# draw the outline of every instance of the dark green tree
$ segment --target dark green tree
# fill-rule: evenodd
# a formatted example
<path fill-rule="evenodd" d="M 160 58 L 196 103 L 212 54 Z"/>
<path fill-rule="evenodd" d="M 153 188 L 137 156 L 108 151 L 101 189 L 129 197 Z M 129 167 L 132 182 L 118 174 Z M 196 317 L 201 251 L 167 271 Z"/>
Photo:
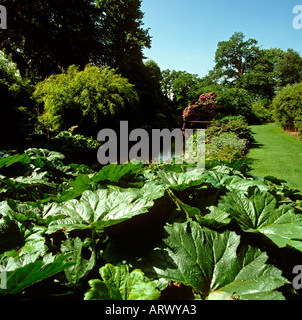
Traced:
<path fill-rule="evenodd" d="M 258 55 L 255 61 L 253 68 L 248 72 L 242 76 L 241 85 L 242 88 L 247 90 L 255 96 L 256 98 L 265 99 L 268 101 L 272 100 L 274 96 L 277 83 L 275 68 L 273 61 L 271 57 L 270 51 L 266 50 L 259 50 Z"/>
<path fill-rule="evenodd" d="M 294 50 L 292 49 L 288 49 L 287 52 L 284 52 L 281 59 L 280 58 L 277 65 L 278 81 L 278 86 L 283 87 L 289 84 L 293 84 L 298 83 L 302 81 L 302 58 L 300 54 Z"/>
<path fill-rule="evenodd" d="M 142 0 L 97 0 L 96 6 L 101 13 L 102 35 L 103 35 L 105 44 L 103 53 L 104 57 L 104 61 L 109 67 L 117 68 L 122 75 L 130 80 L 130 82 L 136 84 L 141 82 L 144 71 L 143 58 L 144 60 L 143 49 L 151 47 L 151 37 L 149 36 L 148 29 L 143 29 L 143 20 L 144 14 L 141 10 L 141 4 Z"/>
<path fill-rule="evenodd" d="M 241 32 L 235 32 L 228 41 L 222 41 L 218 43 L 218 47 L 215 56 L 215 62 L 216 64 L 214 68 L 215 76 L 218 79 L 224 84 L 231 86 L 241 87 L 242 77 L 254 67 L 258 57 L 259 49 L 257 40 L 253 39 L 245 40 L 245 35 Z"/>
<path fill-rule="evenodd" d="M 0 95 L 1 99 L 0 108 L 1 106 L 0 146 L 5 148 L 9 146 L 16 145 L 24 142 L 28 135 L 33 129 L 36 119 L 35 115 L 34 104 L 31 97 L 34 87 L 28 79 L 22 79 L 18 71 L 16 66 L 9 58 L 4 56 L 2 52 L 0 52 Z"/>
<path fill-rule="evenodd" d="M 102 30 L 102 24 L 100 20 L 100 9 L 95 8 L 95 3 L 89 0 L 33 0 L 29 1 L 23 0 L 4 0 L 0 3 L 6 7 L 8 16 L 8 26 L 7 30 L 0 30 L 0 49 L 11 55 L 12 59 L 17 65 L 23 77 L 28 71 L 30 77 L 38 81 L 52 74 L 60 72 L 60 67 L 66 68 L 73 63 L 83 68 L 88 63 L 99 64 L 103 58 L 103 50 L 104 42 Z"/>
<path fill-rule="evenodd" d="M 192 74 L 185 71 L 176 71 L 164 70 L 162 73 L 162 90 L 167 97 L 171 99 L 179 110 L 183 110 L 196 96 L 199 93 L 198 90 L 201 81 L 197 74 Z"/>

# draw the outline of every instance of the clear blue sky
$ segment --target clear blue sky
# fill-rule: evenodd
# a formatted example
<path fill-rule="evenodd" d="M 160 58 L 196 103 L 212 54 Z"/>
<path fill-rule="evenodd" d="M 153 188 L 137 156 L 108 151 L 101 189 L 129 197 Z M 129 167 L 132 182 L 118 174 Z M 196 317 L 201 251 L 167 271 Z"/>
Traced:
<path fill-rule="evenodd" d="M 214 57 L 218 42 L 228 40 L 234 32 L 241 31 L 249 38 L 254 38 L 262 48 L 269 48 L 276 47 L 286 50 L 290 47 L 302 54 L 302 29 L 298 30 L 294 29 L 292 23 L 295 16 L 292 9 L 297 5 L 302 5 L 302 0 L 183 0 L 142 0 L 142 10 L 145 14 L 144 21 L 144 28 L 150 28 L 149 32 L 152 37 L 152 48 L 144 51 L 145 57 L 156 61 L 162 70 L 166 69 L 187 71 L 203 77 L 214 65 Z"/>

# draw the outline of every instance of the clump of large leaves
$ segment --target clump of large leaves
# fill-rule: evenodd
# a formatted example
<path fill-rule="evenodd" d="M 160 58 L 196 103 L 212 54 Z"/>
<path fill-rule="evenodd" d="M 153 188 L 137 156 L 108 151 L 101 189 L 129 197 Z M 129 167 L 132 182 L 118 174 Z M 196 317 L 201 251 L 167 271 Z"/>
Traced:
<path fill-rule="evenodd" d="M 248 246 L 240 247 L 240 237 L 233 232 L 227 231 L 220 233 L 201 227 L 197 222 L 189 222 L 187 223 L 176 223 L 165 227 L 165 234 L 163 240 L 163 244 L 150 255 L 149 266 L 146 270 L 156 279 L 161 278 L 191 286 L 198 295 L 204 299 L 212 299 L 217 297 L 230 299 L 234 296 L 238 299 L 258 300 L 279 299 L 283 299 L 282 294 L 276 290 L 289 282 L 281 276 L 282 272 L 273 266 L 266 263 L 268 256 L 259 250 Z"/>

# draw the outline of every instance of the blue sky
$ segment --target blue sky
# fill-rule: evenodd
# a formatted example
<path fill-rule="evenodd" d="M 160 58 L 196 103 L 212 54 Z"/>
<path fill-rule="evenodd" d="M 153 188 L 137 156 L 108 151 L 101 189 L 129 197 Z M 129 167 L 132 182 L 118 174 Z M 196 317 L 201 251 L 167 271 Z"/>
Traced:
<path fill-rule="evenodd" d="M 302 0 L 194 0 L 142 0 L 142 10 L 145 14 L 144 21 L 144 28 L 150 28 L 149 32 L 152 37 L 152 48 L 144 51 L 145 57 L 156 61 L 162 70 L 166 69 L 187 71 L 203 77 L 214 65 L 214 58 L 218 42 L 228 40 L 234 32 L 241 31 L 249 38 L 258 39 L 258 45 L 264 48 L 278 47 L 284 50 L 292 48 L 302 54 L 302 29 L 298 30 L 294 29 L 292 23 L 295 16 L 292 9 L 297 5 L 302 5 Z"/>

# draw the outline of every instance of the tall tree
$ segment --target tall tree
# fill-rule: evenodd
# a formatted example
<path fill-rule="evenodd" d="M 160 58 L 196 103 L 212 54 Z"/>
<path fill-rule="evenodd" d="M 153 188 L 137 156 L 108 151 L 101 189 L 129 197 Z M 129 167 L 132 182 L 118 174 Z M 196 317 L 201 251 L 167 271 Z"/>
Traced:
<path fill-rule="evenodd" d="M 280 58 L 277 65 L 278 81 L 278 86 L 283 87 L 289 84 L 293 84 L 298 83 L 302 81 L 302 58 L 300 54 L 294 50 L 292 49 L 288 49 L 287 52 L 284 52 L 281 59 Z"/>
<path fill-rule="evenodd" d="M 40 80 L 54 73 L 60 72 L 60 67 L 67 68 L 69 65 L 74 64 L 83 67 L 88 63 L 99 63 L 102 59 L 102 49 L 104 44 L 102 32 L 102 25 L 100 22 L 100 10 L 95 7 L 95 3 L 89 0 L 33 0 L 29 1 L 25 0 L 2 0 L 1 4 L 5 6 L 7 10 L 8 20 L 8 29 L 0 31 L 0 49 L 11 55 L 13 61 L 17 63 L 19 69 L 22 76 L 28 71 L 30 77 L 36 80 Z"/>
<path fill-rule="evenodd" d="M 96 6 L 101 13 L 102 29 L 105 44 L 104 51 L 105 60 L 106 64 L 114 68 L 118 68 L 120 73 L 125 77 L 127 77 L 133 83 L 138 83 L 143 79 L 141 79 L 144 67 L 143 62 L 144 57 L 142 49 L 151 47 L 151 38 L 148 32 L 149 30 L 143 28 L 143 20 L 144 14 L 141 10 L 141 4 L 142 0 L 96 0 Z"/>
<path fill-rule="evenodd" d="M 197 74 L 191 74 L 185 71 L 174 71 L 176 70 L 170 71 L 169 69 L 162 71 L 162 90 L 166 97 L 172 100 L 176 106 L 179 110 L 183 110 L 193 98 L 195 98 L 198 93 L 198 89 L 200 85 L 201 80 Z"/>
<path fill-rule="evenodd" d="M 272 56 L 271 50 L 259 50 L 258 55 L 255 61 L 253 68 L 248 72 L 242 76 L 241 87 L 247 90 L 251 93 L 256 97 L 262 99 L 266 99 L 268 102 L 271 101 L 274 96 L 277 82 L 276 78 L 275 67 Z"/>
<path fill-rule="evenodd" d="M 243 75 L 252 69 L 258 56 L 259 49 L 257 40 L 253 39 L 245 40 L 245 35 L 241 32 L 235 32 L 228 41 L 222 41 L 218 43 L 218 47 L 215 56 L 215 64 L 214 70 L 217 78 L 221 79 L 223 84 L 227 84 L 233 86 L 240 86 Z"/>

